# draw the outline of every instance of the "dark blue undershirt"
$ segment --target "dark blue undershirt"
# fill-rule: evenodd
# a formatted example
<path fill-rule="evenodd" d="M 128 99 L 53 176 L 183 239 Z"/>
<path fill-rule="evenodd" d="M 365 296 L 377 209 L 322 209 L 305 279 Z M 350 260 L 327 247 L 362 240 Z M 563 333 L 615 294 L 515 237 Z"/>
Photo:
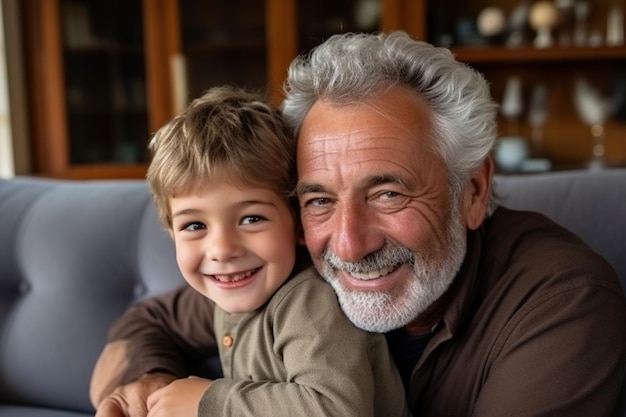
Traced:
<path fill-rule="evenodd" d="M 390 352 L 395 361 L 396 365 L 399 370 L 407 395 L 409 391 L 410 380 L 412 372 L 425 349 L 433 334 L 432 331 L 424 335 L 413 336 L 407 335 L 400 329 L 386 334 Z"/>

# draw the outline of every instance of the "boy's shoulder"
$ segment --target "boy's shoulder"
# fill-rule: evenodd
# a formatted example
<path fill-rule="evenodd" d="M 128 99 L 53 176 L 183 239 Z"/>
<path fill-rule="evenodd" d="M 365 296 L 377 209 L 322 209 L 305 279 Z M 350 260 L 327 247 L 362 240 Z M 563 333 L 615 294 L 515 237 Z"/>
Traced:
<path fill-rule="evenodd" d="M 307 283 L 304 285 L 321 285 L 328 286 L 328 285 L 313 266 L 310 266 L 292 275 L 285 283 L 282 287 L 289 286 L 294 286 L 301 285 Z"/>
<path fill-rule="evenodd" d="M 273 306 L 276 307 L 287 302 L 291 303 L 302 303 L 305 299 L 307 303 L 320 303 L 320 306 L 334 305 L 338 306 L 336 295 L 333 289 L 328 283 L 324 281 L 315 268 L 311 266 L 293 275 L 279 288 L 270 301 Z"/>

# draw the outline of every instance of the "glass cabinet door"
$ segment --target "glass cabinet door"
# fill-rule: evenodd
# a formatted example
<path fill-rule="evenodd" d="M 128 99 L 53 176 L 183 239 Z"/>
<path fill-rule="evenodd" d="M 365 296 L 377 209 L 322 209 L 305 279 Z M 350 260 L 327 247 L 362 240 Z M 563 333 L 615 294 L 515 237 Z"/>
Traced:
<path fill-rule="evenodd" d="M 187 102 L 197 97 L 210 87 L 225 84 L 232 84 L 265 93 L 268 87 L 268 54 L 266 28 L 266 13 L 265 0 L 239 0 L 235 1 L 207 0 L 178 0 L 179 4 L 181 41 L 181 62 L 174 66 L 173 76 L 180 79 L 174 81 L 174 86 L 182 86 L 186 91 L 178 91 L 174 94 L 185 96 Z"/>
<path fill-rule="evenodd" d="M 67 114 L 68 163 L 73 166 L 84 164 L 135 164 L 147 161 L 148 157 L 146 146 L 148 139 L 148 113 L 146 101 L 146 75 L 144 49 L 142 0 L 62 0 L 60 4 L 62 57 L 64 68 Z"/>

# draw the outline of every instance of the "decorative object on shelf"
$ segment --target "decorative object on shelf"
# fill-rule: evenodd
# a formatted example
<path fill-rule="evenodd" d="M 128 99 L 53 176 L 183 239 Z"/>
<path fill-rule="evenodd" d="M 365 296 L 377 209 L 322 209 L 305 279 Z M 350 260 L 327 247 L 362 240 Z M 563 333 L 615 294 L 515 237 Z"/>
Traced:
<path fill-rule="evenodd" d="M 89 5 L 75 2 L 65 2 L 62 6 L 62 15 L 64 22 L 64 40 L 66 45 L 70 48 L 81 48 L 97 46 L 103 42 L 94 35 L 92 28 L 92 23 L 90 17 Z"/>
<path fill-rule="evenodd" d="M 518 136 L 519 132 L 519 118 L 523 111 L 523 103 L 521 79 L 517 76 L 511 76 L 507 81 L 505 88 L 500 109 L 501 114 L 508 120 L 508 135 Z"/>
<path fill-rule="evenodd" d="M 624 44 L 624 12 L 622 7 L 621 7 L 616 0 L 612 5 L 608 13 L 607 22 L 607 29 L 606 42 L 607 46 L 620 46 Z"/>
<path fill-rule="evenodd" d="M 524 161 L 529 157 L 529 151 L 527 143 L 524 138 L 515 136 L 499 137 L 494 150 L 494 158 L 499 169 L 504 172 L 509 173 L 521 171 Z"/>
<path fill-rule="evenodd" d="M 501 8 L 493 6 L 485 8 L 477 15 L 476 26 L 479 34 L 489 41 L 495 43 L 499 43 L 506 30 L 506 16 L 504 12 Z"/>
<path fill-rule="evenodd" d="M 574 37 L 573 41 L 575 46 L 585 46 L 587 43 L 587 22 L 589 17 L 590 11 L 590 5 L 588 1 L 581 0 L 577 0 L 574 6 L 575 22 L 575 28 Z"/>
<path fill-rule="evenodd" d="M 429 23 L 428 26 L 428 39 L 435 45 L 443 47 L 451 47 L 455 42 L 455 27 L 456 16 L 453 16 L 445 6 L 439 2 L 433 4 L 429 4 L 427 18 Z"/>
<path fill-rule="evenodd" d="M 578 77 L 575 84 L 574 93 L 575 104 L 580 118 L 590 129 L 592 141 L 592 156 L 589 165 L 589 169 L 602 169 L 606 164 L 605 158 L 606 150 L 605 142 L 606 142 L 604 125 L 612 110 L 611 101 L 605 97 L 588 83 L 583 77 Z"/>
<path fill-rule="evenodd" d="M 587 44 L 589 46 L 595 47 L 599 47 L 603 45 L 605 42 L 605 38 L 601 31 L 599 30 L 593 30 L 595 31 L 591 31 L 588 37 Z"/>
<path fill-rule="evenodd" d="M 535 156 L 539 156 L 543 154 L 543 128 L 548 116 L 548 91 L 546 85 L 542 84 L 539 84 L 534 86 L 531 92 L 528 111 L 528 121 L 532 130 L 531 136 L 532 142 L 532 152 Z"/>
<path fill-rule="evenodd" d="M 476 25 L 474 19 L 466 17 L 461 17 L 456 21 L 455 26 L 455 38 L 458 44 L 463 45 L 470 45 L 474 46 L 479 45 L 485 45 L 485 40 L 477 31 Z"/>
<path fill-rule="evenodd" d="M 500 108 L 500 112 L 507 120 L 507 124 L 506 135 L 498 139 L 494 153 L 494 157 L 500 170 L 504 172 L 514 172 L 520 170 L 523 162 L 529 155 L 528 145 L 525 139 L 519 135 L 519 119 L 523 111 L 522 85 L 521 80 L 518 76 L 511 76 L 507 81 Z"/>
<path fill-rule="evenodd" d="M 509 47 L 517 47 L 522 45 L 525 43 L 524 34 L 528 20 L 530 4 L 530 0 L 524 0 L 513 9 L 509 17 L 508 26 L 509 32 L 506 43 Z"/>
<path fill-rule="evenodd" d="M 536 37 L 534 38 L 533 45 L 538 48 L 545 48 L 553 46 L 554 42 L 552 31 L 553 31 L 559 22 L 559 17 L 557 9 L 554 3 L 550 1 L 538 1 L 531 6 L 529 12 L 529 24 L 536 32 Z"/>
<path fill-rule="evenodd" d="M 574 14 L 575 0 L 555 0 L 555 4 L 559 15 L 559 37 L 558 42 L 561 47 L 566 47 L 570 46 L 572 42 L 574 23 Z"/>
<path fill-rule="evenodd" d="M 380 0 L 359 0 L 355 6 L 354 15 L 355 24 L 360 30 L 367 31 L 372 30 L 377 27 L 380 16 Z"/>

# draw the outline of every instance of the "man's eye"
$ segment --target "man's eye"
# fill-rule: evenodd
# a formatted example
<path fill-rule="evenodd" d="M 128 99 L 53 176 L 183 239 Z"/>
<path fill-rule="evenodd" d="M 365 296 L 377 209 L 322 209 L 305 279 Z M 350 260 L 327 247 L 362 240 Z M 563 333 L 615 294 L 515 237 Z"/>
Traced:
<path fill-rule="evenodd" d="M 202 230 L 206 229 L 206 227 L 203 223 L 197 222 L 192 222 L 182 226 L 184 227 L 180 230 L 189 231 L 195 231 Z"/>
<path fill-rule="evenodd" d="M 400 194 L 396 192 L 392 191 L 384 191 L 386 192 L 382 192 L 380 195 L 381 198 L 390 199 L 396 198 L 400 196 Z"/>
<path fill-rule="evenodd" d="M 249 215 L 251 216 L 246 216 L 242 219 L 241 224 L 244 225 L 248 225 L 258 223 L 266 219 L 262 216 L 256 215 Z"/>
<path fill-rule="evenodd" d="M 313 198 L 309 199 L 304 202 L 304 206 L 323 207 L 328 205 L 332 201 L 328 198 L 324 197 L 319 197 L 317 198 Z"/>

